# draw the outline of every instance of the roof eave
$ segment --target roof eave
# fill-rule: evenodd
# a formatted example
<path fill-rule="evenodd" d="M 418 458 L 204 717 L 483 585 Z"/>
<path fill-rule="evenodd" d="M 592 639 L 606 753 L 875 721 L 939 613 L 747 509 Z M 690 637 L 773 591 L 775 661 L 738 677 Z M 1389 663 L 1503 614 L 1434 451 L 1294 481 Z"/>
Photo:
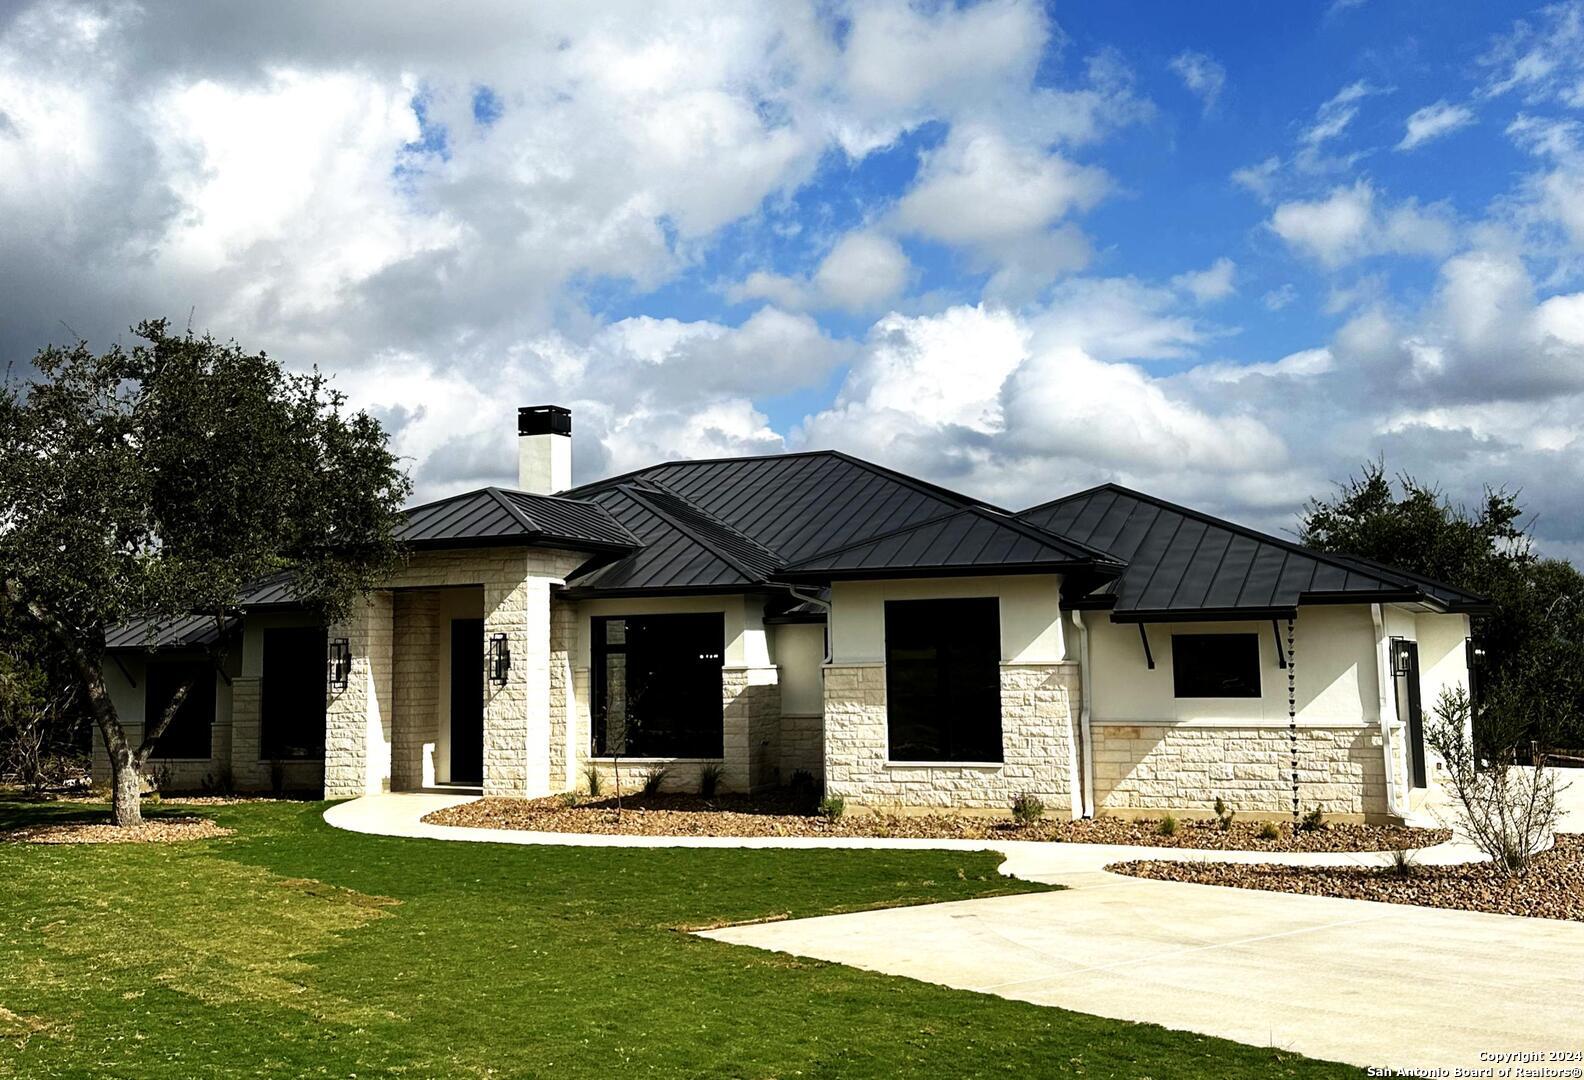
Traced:
<path fill-rule="evenodd" d="M 949 566 L 898 566 L 894 567 L 785 570 L 776 574 L 771 584 L 784 582 L 797 584 L 832 581 L 951 577 L 986 577 L 1068 573 L 1076 571 L 1115 573 L 1121 568 L 1099 565 L 1087 561 L 1052 562 Z"/>

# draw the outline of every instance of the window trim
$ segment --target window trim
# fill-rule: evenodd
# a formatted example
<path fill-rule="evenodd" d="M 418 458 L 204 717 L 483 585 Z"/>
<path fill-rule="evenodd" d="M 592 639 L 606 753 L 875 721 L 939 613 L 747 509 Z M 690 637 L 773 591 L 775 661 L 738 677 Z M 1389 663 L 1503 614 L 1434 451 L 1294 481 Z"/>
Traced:
<path fill-rule="evenodd" d="M 1006 764 L 1005 722 L 1000 695 L 1001 672 L 1007 663 L 1002 656 L 1003 630 L 1003 598 L 998 594 L 961 596 L 887 597 L 881 601 L 882 646 L 883 659 L 880 665 L 884 672 L 886 693 L 885 708 L 885 768 L 954 768 L 1004 771 Z M 968 601 L 992 601 L 995 609 L 995 664 L 997 685 L 996 716 L 1002 760 L 979 760 L 896 758 L 892 752 L 890 668 L 890 641 L 888 632 L 889 606 L 895 603 L 926 603 Z"/>
<path fill-rule="evenodd" d="M 1228 630 L 1224 631 L 1173 631 L 1171 635 L 1172 645 L 1172 700 L 1177 701 L 1231 701 L 1242 702 L 1263 700 L 1265 695 L 1264 682 L 1264 667 L 1265 663 L 1261 633 L 1257 631 Z M 1251 694 L 1184 694 L 1180 692 L 1181 667 L 1178 662 L 1177 642 L 1181 638 L 1239 638 L 1252 639 L 1254 654 L 1253 674 L 1255 681 L 1255 692 Z"/>

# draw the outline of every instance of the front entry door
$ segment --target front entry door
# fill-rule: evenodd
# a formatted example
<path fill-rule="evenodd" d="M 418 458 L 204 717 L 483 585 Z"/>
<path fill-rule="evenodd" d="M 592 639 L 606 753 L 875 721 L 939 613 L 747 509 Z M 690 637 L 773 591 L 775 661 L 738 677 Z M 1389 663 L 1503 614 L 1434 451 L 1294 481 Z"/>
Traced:
<path fill-rule="evenodd" d="M 1395 643 L 1406 663 L 1407 675 L 1399 677 L 1403 685 L 1399 689 L 1399 703 L 1407 722 L 1408 752 L 1412 786 L 1416 788 L 1427 788 L 1427 780 L 1421 695 L 1419 657 L 1417 643 L 1410 640 L 1403 640 Z"/>
<path fill-rule="evenodd" d="M 451 624 L 450 716 L 450 779 L 452 783 L 478 784 L 482 782 L 484 659 L 484 621 L 480 619 L 452 619 Z"/>

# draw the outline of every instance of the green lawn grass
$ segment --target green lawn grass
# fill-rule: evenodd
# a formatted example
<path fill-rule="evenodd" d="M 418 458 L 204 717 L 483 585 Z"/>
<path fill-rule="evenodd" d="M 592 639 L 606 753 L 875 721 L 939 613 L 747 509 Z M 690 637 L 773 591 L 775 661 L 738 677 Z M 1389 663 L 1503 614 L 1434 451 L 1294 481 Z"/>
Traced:
<path fill-rule="evenodd" d="M 677 928 L 1007 893 L 1032 888 L 996 874 L 996 855 L 954 852 L 679 850 L 544 848 L 377 838 L 336 831 L 321 822 L 322 803 L 253 803 L 204 809 L 237 835 L 183 844 L 55 847 L 0 843 L 0 1076 L 236 1077 L 665 1076 L 828 1077 L 960 1076 L 1245 1077 L 1357 1075 L 1343 1067 L 1218 1040 L 1014 1002 L 696 938 Z M 91 814 L 79 806 L 0 803 L 0 830 L 46 816 Z"/>

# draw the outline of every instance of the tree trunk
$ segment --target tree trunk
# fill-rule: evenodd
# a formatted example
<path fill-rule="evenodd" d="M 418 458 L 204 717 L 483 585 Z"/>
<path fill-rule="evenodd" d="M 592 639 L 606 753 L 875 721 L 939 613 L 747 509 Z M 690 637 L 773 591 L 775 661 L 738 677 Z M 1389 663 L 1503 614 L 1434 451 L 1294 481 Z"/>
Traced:
<path fill-rule="evenodd" d="M 110 753 L 112 776 L 112 821 L 117 826 L 137 826 L 143 823 L 140 804 L 141 790 L 141 775 L 131 753 Z"/>

